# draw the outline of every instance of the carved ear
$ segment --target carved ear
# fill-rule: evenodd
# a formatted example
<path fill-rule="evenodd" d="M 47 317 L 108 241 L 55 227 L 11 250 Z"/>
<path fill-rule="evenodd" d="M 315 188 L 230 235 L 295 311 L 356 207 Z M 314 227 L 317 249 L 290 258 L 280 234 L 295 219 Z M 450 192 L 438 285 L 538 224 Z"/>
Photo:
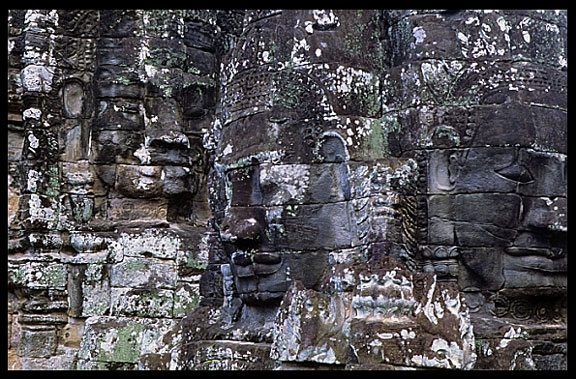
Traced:
<path fill-rule="evenodd" d="M 437 125 L 431 132 L 429 138 L 435 147 L 452 147 L 460 145 L 460 135 L 458 131 L 454 127 L 447 125 Z"/>
<path fill-rule="evenodd" d="M 429 161 L 430 185 L 435 191 L 446 192 L 452 191 L 455 187 L 455 182 L 459 173 L 459 166 L 457 157 L 446 150 L 443 150 L 432 153 Z"/>
<path fill-rule="evenodd" d="M 83 115 L 84 108 L 85 94 L 84 85 L 82 81 L 75 78 L 67 79 L 63 86 L 62 97 L 63 95 L 63 108 L 67 117 L 72 118 L 77 118 Z"/>
<path fill-rule="evenodd" d="M 349 156 L 343 138 L 338 134 L 334 132 L 327 132 L 321 137 L 319 141 L 318 152 L 321 157 L 323 162 L 328 163 L 338 163 L 347 161 Z"/>

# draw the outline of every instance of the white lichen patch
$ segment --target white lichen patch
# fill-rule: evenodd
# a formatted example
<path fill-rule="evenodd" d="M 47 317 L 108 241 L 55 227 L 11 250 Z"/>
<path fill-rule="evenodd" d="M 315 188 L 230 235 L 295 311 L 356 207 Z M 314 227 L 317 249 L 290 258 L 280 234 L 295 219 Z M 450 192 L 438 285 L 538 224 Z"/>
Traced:
<path fill-rule="evenodd" d="M 44 31 L 54 33 L 55 29 L 51 26 L 58 26 L 59 17 L 57 10 L 27 10 L 24 16 L 24 22 L 25 26 L 24 31 L 32 30 L 33 31 Z M 46 25 L 46 28 L 42 27 Z"/>
<path fill-rule="evenodd" d="M 181 342 L 181 333 L 176 333 L 178 325 L 178 321 L 174 320 L 159 320 L 147 326 L 142 332 L 141 335 L 142 340 L 140 354 L 155 353 L 153 354 L 163 353 L 167 353 Z M 169 343 L 164 339 L 166 335 L 173 336 Z"/>
<path fill-rule="evenodd" d="M 155 184 L 156 180 L 153 178 L 146 176 L 140 176 L 132 181 L 134 185 L 137 190 L 147 191 L 151 189 L 151 186 Z"/>
<path fill-rule="evenodd" d="M 299 66 L 309 64 L 310 62 L 308 58 L 308 52 L 311 48 L 311 47 L 306 40 L 306 38 L 299 39 L 296 37 L 294 37 L 293 42 L 293 47 L 291 53 L 290 60 L 294 66 Z"/>
<path fill-rule="evenodd" d="M 415 312 L 416 315 L 423 312 L 426 317 L 431 323 L 435 324 L 439 323 L 435 313 L 435 308 L 433 304 L 433 297 L 436 287 L 436 276 L 434 276 L 433 281 L 430 287 L 427 292 L 426 299 L 426 303 L 419 303 Z"/>
<path fill-rule="evenodd" d="M 24 109 L 22 116 L 22 117 L 24 120 L 29 119 L 40 120 L 41 118 L 42 112 L 40 109 L 36 108 L 29 108 L 25 110 Z"/>
<path fill-rule="evenodd" d="M 332 285 L 335 291 L 340 292 L 347 291 L 355 286 L 357 282 L 356 276 L 355 276 L 353 271 L 347 268 L 343 269 L 338 275 L 332 275 L 330 279 Z"/>
<path fill-rule="evenodd" d="M 151 79 L 155 77 L 158 73 L 158 69 L 156 66 L 148 64 L 145 64 L 144 67 L 144 71 L 146 75 L 146 79 Z"/>
<path fill-rule="evenodd" d="M 292 301 L 281 308 L 276 318 L 273 328 L 273 342 L 270 356 L 274 359 L 282 361 L 313 362 L 328 364 L 343 364 L 342 340 L 346 337 L 346 322 L 342 323 L 344 314 L 342 299 L 316 293 L 295 286 L 290 289 L 288 294 Z M 312 330 L 310 326 L 317 330 L 317 334 L 309 335 Z M 303 335 L 304 331 L 307 335 Z"/>
<path fill-rule="evenodd" d="M 329 87 L 329 91 L 341 96 L 350 92 L 359 93 L 364 89 L 368 89 L 369 92 L 373 91 L 379 88 L 379 78 L 373 73 L 356 68 L 339 65 L 334 72 L 328 72 L 327 76 Z"/>
<path fill-rule="evenodd" d="M 321 26 L 338 26 L 339 22 L 338 17 L 334 14 L 333 10 L 313 10 L 312 13 L 316 24 L 320 25 Z"/>
<path fill-rule="evenodd" d="M 100 344 L 100 348 L 104 351 L 108 352 L 112 352 L 115 345 L 115 343 L 117 339 L 117 333 L 118 333 L 116 329 L 112 329 L 107 333 L 103 335 Z"/>
<path fill-rule="evenodd" d="M 230 144 L 228 144 L 223 151 L 222 154 L 224 156 L 228 155 L 232 153 L 232 145 Z"/>
<path fill-rule="evenodd" d="M 47 93 L 52 90 L 52 84 L 54 73 L 54 68 L 45 66 L 35 65 L 27 65 L 21 72 L 20 76 L 23 87 L 25 91 L 34 92 L 40 92 Z"/>
<path fill-rule="evenodd" d="M 31 134 L 28 134 L 29 148 L 34 150 L 38 148 L 39 146 L 39 141 L 33 133 L 29 133 Z"/>
<path fill-rule="evenodd" d="M 414 43 L 413 42 L 411 48 L 414 48 L 414 44 L 417 44 L 415 45 L 421 44 L 423 43 L 426 37 L 426 33 L 424 29 L 420 26 L 416 26 L 418 27 L 414 27 L 412 32 L 414 39 Z"/>
<path fill-rule="evenodd" d="M 260 172 L 260 187 L 273 186 L 275 190 L 269 204 L 274 205 L 284 204 L 291 200 L 302 202 L 309 184 L 310 176 L 310 166 L 301 164 L 272 165 L 268 164 L 262 164 Z"/>
<path fill-rule="evenodd" d="M 386 340 L 396 338 L 398 337 L 398 333 L 394 333 L 383 332 L 379 333 L 376 333 L 376 335 L 379 339 L 384 340 Z"/>
<path fill-rule="evenodd" d="M 470 16 L 465 22 L 466 25 L 470 25 L 473 24 L 477 26 L 480 25 L 480 21 L 477 15 L 472 15 L 474 16 Z"/>
<path fill-rule="evenodd" d="M 51 203 L 52 207 L 46 207 L 42 205 L 42 202 L 39 196 L 33 193 L 30 197 L 28 204 L 29 219 L 31 223 L 38 222 L 45 225 L 49 229 L 55 228 L 58 222 L 58 203 Z"/>
<path fill-rule="evenodd" d="M 504 337 L 496 348 L 496 350 L 499 350 L 507 347 L 510 342 L 514 339 L 522 338 L 526 338 L 527 337 L 527 333 L 523 331 L 521 327 L 516 328 L 515 330 L 513 327 L 509 327 L 511 328 L 504 334 Z"/>
<path fill-rule="evenodd" d="M 411 364 L 420 367 L 428 367 L 454 369 L 470 369 L 464 359 L 465 355 L 463 350 L 454 342 L 449 343 L 442 339 L 436 339 L 433 343 L 431 350 L 432 350 L 431 357 L 426 354 L 417 354 L 406 358 L 407 364 Z"/>
<path fill-rule="evenodd" d="M 122 233 L 121 235 L 123 247 L 126 255 L 131 256 L 139 256 L 143 254 L 149 254 L 154 257 L 165 259 L 175 259 L 178 253 L 183 249 L 182 240 L 178 235 L 167 231 L 155 230 L 150 229 L 140 233 L 133 234 L 131 233 Z"/>
<path fill-rule="evenodd" d="M 510 29 L 510 25 L 509 24 L 504 17 L 500 16 L 502 17 L 497 18 L 496 22 L 501 32 L 508 33 Z"/>
<path fill-rule="evenodd" d="M 529 31 L 525 30 L 522 31 L 522 36 L 524 40 L 526 43 L 530 43 L 531 41 L 531 37 Z"/>
<path fill-rule="evenodd" d="M 138 149 L 132 154 L 137 158 L 138 158 L 141 164 L 149 164 L 151 159 L 150 151 L 146 148 L 145 144 L 142 144 L 139 149 Z"/>
<path fill-rule="evenodd" d="M 234 162 L 225 165 L 220 163 L 222 158 L 222 154 L 218 155 L 215 164 L 215 169 L 223 172 L 227 170 L 239 168 L 251 165 L 254 160 L 255 160 L 262 164 L 270 163 L 271 164 L 277 164 L 281 162 L 285 154 L 284 150 L 273 150 L 269 151 L 268 150 L 264 151 L 261 151 L 255 154 L 248 155 L 238 159 Z"/>
<path fill-rule="evenodd" d="M 27 190 L 33 193 L 37 192 L 38 188 L 38 182 L 40 179 L 40 174 L 38 171 L 30 169 L 28 172 L 28 177 L 26 182 Z"/>
<path fill-rule="evenodd" d="M 414 331 L 410 330 L 402 329 L 400 333 L 400 336 L 404 339 L 413 339 L 416 337 L 416 333 Z"/>
<path fill-rule="evenodd" d="M 443 365 L 439 367 L 454 368 L 462 368 L 464 357 L 464 352 L 457 343 L 453 342 L 454 341 L 449 342 L 441 338 L 438 338 L 433 341 L 431 348 L 431 350 L 441 356 L 444 356 L 445 358 L 438 361 Z"/>

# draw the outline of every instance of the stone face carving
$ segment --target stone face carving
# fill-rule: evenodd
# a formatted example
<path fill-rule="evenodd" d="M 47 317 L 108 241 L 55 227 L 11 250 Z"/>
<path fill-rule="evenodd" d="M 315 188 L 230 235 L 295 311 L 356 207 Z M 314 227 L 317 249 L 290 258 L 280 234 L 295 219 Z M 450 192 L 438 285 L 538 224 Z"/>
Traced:
<path fill-rule="evenodd" d="M 14 23 L 10 39 L 19 41 L 12 58 L 12 70 L 18 70 L 19 83 L 10 90 L 22 116 L 11 118 L 21 126 L 20 157 L 12 169 L 12 182 L 19 181 L 19 191 L 13 187 L 15 212 L 12 218 L 9 287 L 16 299 L 11 328 L 19 338 L 12 343 L 11 368 L 127 368 L 176 368 L 176 357 L 169 352 L 179 343 L 178 321 L 200 301 L 200 276 L 209 258 L 203 239 L 208 205 L 201 195 L 205 190 L 206 163 L 200 132 L 213 113 L 214 49 L 208 52 L 186 44 L 181 30 L 168 42 L 171 25 L 191 24 L 186 38 L 194 37 L 193 28 L 215 29 L 216 13 L 125 11 L 27 10 L 10 12 Z M 165 339 L 172 342 L 158 349 L 150 347 Z M 198 68 L 185 62 L 188 55 L 197 61 Z M 13 137 L 15 148 L 20 139 Z"/>
<path fill-rule="evenodd" d="M 416 162 L 412 160 L 382 160 L 386 155 L 381 146 L 369 153 L 379 161 L 365 160 L 361 136 L 352 131 L 372 122 L 379 110 L 373 107 L 379 100 L 377 93 L 372 98 L 364 92 L 377 88 L 378 72 L 335 64 L 318 58 L 331 56 L 338 47 L 338 26 L 346 21 L 339 21 L 318 29 L 331 43 L 311 54 L 306 46 L 310 32 L 294 39 L 291 53 L 300 57 L 300 66 L 288 67 L 281 61 L 267 59 L 251 50 L 231 50 L 227 67 L 234 67 L 239 61 L 246 70 L 227 73 L 227 81 L 222 90 L 222 109 L 215 152 L 220 190 L 215 190 L 211 199 L 216 208 L 215 220 L 229 264 L 222 265 L 226 295 L 219 316 L 213 316 L 206 327 L 193 327 L 210 311 L 202 306 L 185 319 L 185 344 L 183 360 L 193 368 L 206 368 L 209 361 L 218 360 L 223 368 L 232 365 L 222 356 L 223 343 L 271 343 L 271 360 L 244 364 L 243 368 L 286 367 L 311 364 L 362 367 L 382 365 L 406 364 L 399 355 L 390 362 L 387 357 L 370 358 L 361 352 L 362 358 L 348 359 L 349 349 L 365 343 L 350 334 L 350 318 L 356 317 L 346 309 L 359 304 L 352 297 L 344 302 L 335 299 L 329 283 L 335 281 L 334 263 L 355 271 L 359 262 L 377 262 L 388 254 L 415 269 L 415 200 L 410 189 L 418 175 Z M 282 12 L 250 23 L 239 41 L 264 39 L 270 23 L 285 28 L 295 22 L 300 23 L 308 17 L 322 19 L 329 16 L 313 13 L 296 18 L 297 12 Z M 314 321 L 304 330 L 287 330 L 281 323 L 296 323 L 307 318 L 304 313 L 318 301 L 328 307 L 324 312 L 338 321 Z M 467 352 L 465 360 L 444 367 L 467 367 L 473 364 L 472 340 L 459 337 L 458 348 Z M 214 340 L 219 349 L 199 362 L 198 347 Z M 355 321 L 355 334 L 368 327 L 370 317 L 362 316 Z M 429 362 L 421 354 L 411 365 L 427 368 Z M 359 94 L 375 104 L 357 105 Z M 407 318 L 414 315 L 417 299 L 406 311 Z M 464 309 L 454 311 L 459 317 L 468 318 Z M 375 289 L 374 298 L 390 296 Z M 327 310 L 334 306 L 341 312 L 333 315 Z M 359 115 L 363 120 L 352 119 L 346 115 Z M 311 339 L 299 341 L 300 335 L 307 335 Z M 380 16 L 375 12 L 369 19 L 374 20 Z M 378 34 L 376 22 L 371 33 Z M 424 348 L 432 348 L 432 339 Z M 397 316 L 385 314 L 382 319 Z M 241 55 L 247 51 L 254 55 Z"/>
<path fill-rule="evenodd" d="M 401 141 L 426 141 L 423 146 L 427 151 L 427 226 L 420 234 L 427 235 L 426 246 L 421 252 L 425 269 L 431 272 L 446 263 L 446 257 L 431 258 L 430 252 L 445 246 L 458 246 L 450 279 L 437 271 L 438 278 L 456 280 L 471 306 L 477 341 L 487 349 L 479 355 L 477 367 L 511 367 L 498 360 L 510 353 L 494 347 L 493 342 L 498 332 L 490 328 L 488 319 L 495 315 L 501 320 L 509 320 L 527 332 L 555 334 L 564 321 L 559 321 L 554 327 L 539 329 L 542 321 L 535 314 L 558 314 L 565 300 L 566 270 L 563 250 L 566 242 L 566 225 L 561 221 L 565 212 L 562 206 L 551 206 L 558 201 L 563 202 L 566 194 L 565 169 L 560 161 L 565 159 L 563 138 L 555 139 L 565 132 L 558 124 L 538 121 L 543 104 L 558 104 L 566 88 L 562 83 L 564 74 L 560 66 L 550 67 L 534 56 L 529 63 L 509 65 L 498 59 L 487 59 L 487 56 L 505 56 L 510 51 L 496 49 L 500 37 L 510 41 L 512 34 L 521 32 L 524 37 L 513 50 L 522 55 L 530 54 L 520 47 L 529 37 L 530 29 L 544 26 L 538 21 L 526 18 L 521 21 L 513 16 L 468 15 L 457 13 L 454 19 L 464 20 L 487 31 L 495 21 L 504 36 L 492 35 L 495 50 L 473 52 L 476 61 L 471 66 L 454 61 L 448 66 L 441 60 L 423 63 L 404 58 L 410 65 L 401 65 L 405 79 L 426 82 L 425 93 L 416 99 L 408 90 L 404 105 L 410 104 L 420 109 L 400 118 L 401 123 L 414 126 L 415 134 L 407 133 L 398 136 Z M 477 102 L 469 98 L 466 114 L 456 107 L 460 84 L 469 89 L 468 95 L 480 96 Z M 457 38 L 466 45 L 472 35 L 466 30 L 460 30 Z M 554 106 L 556 110 L 549 120 L 564 117 L 566 107 Z M 420 35 L 427 34 L 423 18 L 414 21 Z M 541 358 L 528 355 L 527 366 L 534 368 Z M 544 305 L 536 294 L 540 291 L 547 294 L 549 302 Z M 417 130 L 424 128 L 429 130 L 425 139 L 418 137 Z M 434 50 L 423 44 L 422 55 L 431 54 Z M 455 57 L 455 51 L 441 52 L 441 57 Z M 536 235 L 546 236 L 548 242 L 540 242 Z M 454 118 L 456 110 L 464 115 L 460 118 Z M 460 51 L 469 58 L 470 50 Z M 479 82 L 489 84 L 480 90 Z M 408 151 L 419 148 L 406 145 Z M 484 67 L 477 72 L 471 67 Z"/>
<path fill-rule="evenodd" d="M 8 44 L 8 194 L 9 364 L 10 368 L 201 369 L 243 370 L 260 369 L 566 369 L 567 285 L 567 20 L 565 11 L 357 10 L 10 10 Z"/>
<path fill-rule="evenodd" d="M 234 329 L 233 314 L 242 320 L 247 308 L 261 308 L 276 313 L 271 355 L 284 368 L 300 367 L 306 362 L 322 367 L 392 367 L 402 365 L 471 368 L 475 360 L 471 339 L 454 342 L 468 358 L 458 361 L 425 355 L 441 346 L 439 341 L 419 346 L 428 351 L 410 360 L 406 349 L 395 358 L 382 355 L 374 361 L 370 356 L 385 342 L 373 340 L 373 353 L 356 353 L 356 361 L 341 346 L 358 344 L 350 330 L 352 324 L 364 332 L 373 330 L 364 321 L 356 320 L 361 302 L 337 299 L 327 283 L 334 278 L 336 266 L 353 272 L 361 260 L 375 265 L 385 256 L 394 257 L 414 271 L 427 273 L 444 286 L 458 287 L 472 307 L 458 316 L 480 326 L 478 336 L 485 349 L 479 358 L 486 358 L 485 350 L 500 333 L 485 326 L 495 300 L 518 296 L 517 288 L 548 287 L 555 298 L 548 305 L 558 311 L 525 310 L 529 293 L 512 300 L 514 312 L 498 306 L 497 316 L 521 321 L 536 320 L 537 315 L 558 314 L 566 286 L 562 206 L 566 188 L 564 154 L 547 154 L 538 147 L 545 140 L 552 151 L 563 151 L 562 131 L 544 136 L 546 127 L 533 125 L 541 108 L 531 106 L 534 102 L 559 104 L 556 94 L 565 91 L 559 71 L 540 66 L 538 59 L 529 64 L 512 64 L 479 59 L 496 51 L 479 52 L 468 47 L 430 44 L 430 39 L 448 33 L 428 15 L 385 13 L 392 51 L 379 50 L 381 59 L 391 58 L 391 66 L 372 64 L 373 54 L 362 64 L 342 52 L 346 64 L 335 65 L 331 60 L 348 41 L 338 31 L 350 30 L 343 13 L 329 11 L 279 12 L 263 17 L 248 18 L 236 52 L 233 48 L 224 78 L 221 120 L 216 131 L 221 141 L 215 152 L 223 187 L 214 202 L 219 205 L 216 219 L 225 249 L 230 256 L 227 305 L 234 304 L 234 311 L 225 311 L 228 328 Z M 513 13 L 494 20 L 487 16 L 456 12 L 439 18 L 475 26 L 483 16 L 506 34 L 518 19 Z M 266 49 L 272 24 L 281 31 L 296 20 L 293 41 L 280 36 L 278 47 Z M 359 12 L 353 16 L 370 19 L 355 38 L 383 31 L 370 29 L 376 19 Z M 417 159 L 367 163 L 366 158 L 386 158 L 390 154 Z M 529 71 L 553 76 L 552 82 L 531 82 Z M 365 82 L 370 89 L 383 85 L 382 95 L 373 96 L 361 90 Z M 474 34 L 465 27 L 454 37 L 465 42 Z M 555 242 L 536 242 L 544 227 Z M 374 152 L 371 145 L 386 142 L 390 152 Z M 370 119 L 380 116 L 380 103 L 386 114 L 373 130 Z M 490 361 L 510 354 L 501 345 Z M 532 367 L 540 357 L 528 355 L 524 364 Z M 289 51 L 294 66 L 288 68 L 283 61 Z M 308 276 L 302 278 L 299 264 L 307 265 Z M 397 331 L 403 342 L 412 331 Z M 291 259 L 290 249 L 298 251 L 300 260 Z M 287 290 L 278 312 L 274 306 Z M 472 55 L 473 63 L 458 60 Z M 360 104 L 355 96 L 361 94 L 366 101 Z M 244 305 L 232 300 L 237 293 Z M 247 136 L 240 141 L 233 137 L 240 134 Z M 372 141 L 362 138 L 367 131 Z M 410 39 L 397 33 L 409 33 Z"/>

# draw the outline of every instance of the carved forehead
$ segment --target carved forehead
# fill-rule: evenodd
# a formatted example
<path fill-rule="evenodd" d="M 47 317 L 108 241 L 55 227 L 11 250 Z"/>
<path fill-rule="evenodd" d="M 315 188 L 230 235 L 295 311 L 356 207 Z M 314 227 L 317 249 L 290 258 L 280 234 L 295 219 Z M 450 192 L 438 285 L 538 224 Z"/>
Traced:
<path fill-rule="evenodd" d="M 320 137 L 328 131 L 340 136 L 348 152 L 348 159 L 365 160 L 389 156 L 385 139 L 388 132 L 388 120 L 382 120 L 381 71 L 381 60 L 377 59 L 380 50 L 375 48 L 362 54 L 350 48 L 352 35 L 359 45 L 369 47 L 378 40 L 380 12 L 368 11 L 354 12 L 346 11 L 290 10 L 286 11 L 261 11 L 249 12 L 244 19 L 244 27 L 236 49 L 226 56 L 221 75 L 221 112 L 219 116 L 222 130 L 218 161 L 229 165 L 235 160 L 266 151 L 279 151 L 283 163 L 309 163 L 315 160 L 314 153 L 318 148 Z"/>
<path fill-rule="evenodd" d="M 220 144 L 217 149 L 217 162 L 227 168 L 241 167 L 248 164 L 263 163 L 302 164 L 329 162 L 344 162 L 350 159 L 347 143 L 334 120 L 313 120 L 277 122 L 272 118 L 270 112 L 264 112 L 233 121 L 222 128 Z"/>
<path fill-rule="evenodd" d="M 319 86 L 318 80 L 309 75 L 305 70 L 297 69 L 278 70 L 267 67 L 257 67 L 237 74 L 229 82 L 222 86 L 222 118 L 224 126 L 237 122 L 242 123 L 242 118 L 248 117 L 252 118 L 264 112 L 269 122 L 282 124 L 288 122 L 315 120 L 321 121 L 335 115 L 324 89 Z"/>

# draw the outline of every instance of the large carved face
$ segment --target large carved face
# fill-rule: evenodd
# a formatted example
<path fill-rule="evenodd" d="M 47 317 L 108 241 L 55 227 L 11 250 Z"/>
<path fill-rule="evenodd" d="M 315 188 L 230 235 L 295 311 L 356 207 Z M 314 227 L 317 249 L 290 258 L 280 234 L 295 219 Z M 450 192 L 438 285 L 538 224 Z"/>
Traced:
<path fill-rule="evenodd" d="M 470 287 L 495 290 L 502 288 L 565 286 L 566 259 L 565 255 L 566 195 L 564 160 L 562 156 L 538 152 L 532 149 L 509 147 L 480 147 L 463 150 L 437 150 L 430 153 L 429 241 L 432 245 L 461 245 L 461 257 L 464 267 L 460 280 L 463 290 Z"/>
<path fill-rule="evenodd" d="M 227 197 L 220 233 L 229 256 L 237 290 L 242 300 L 249 305 L 279 302 L 292 281 L 299 280 L 308 288 L 316 287 L 328 267 L 329 253 L 335 250 L 348 248 L 354 245 L 356 237 L 350 205 L 350 186 L 348 180 L 348 168 L 345 162 L 346 152 L 341 136 L 328 133 L 319 138 L 315 146 L 309 146 L 310 154 L 316 154 L 315 162 L 305 160 L 305 156 L 286 156 L 286 149 L 276 149 L 273 142 L 258 141 L 259 151 L 242 160 L 240 165 L 231 164 L 224 167 Z M 253 130 L 265 129 L 273 131 L 274 125 L 262 115 L 244 119 L 226 127 L 233 128 L 242 124 Z M 238 138 L 227 138 L 224 130 L 224 153 L 236 151 Z M 243 143 L 252 138 L 263 137 L 260 133 L 244 134 Z M 301 125 L 293 125 L 294 130 Z"/>
<path fill-rule="evenodd" d="M 280 301 L 292 280 L 299 280 L 308 288 L 319 287 L 323 275 L 328 272 L 331 253 L 359 246 L 351 197 L 349 150 L 352 138 L 343 127 L 354 120 L 374 118 L 379 111 L 378 75 L 372 72 L 379 63 L 377 53 L 361 57 L 355 52 L 342 53 L 358 15 L 352 14 L 305 10 L 297 11 L 253 13 L 245 18 L 245 27 L 236 47 L 227 56 L 226 68 L 221 74 L 221 105 L 219 138 L 215 161 L 222 183 L 221 215 L 216 217 L 223 242 L 228 253 L 238 292 L 245 303 L 258 304 Z M 355 30 L 358 43 L 373 45 L 376 41 L 378 12 L 364 12 L 361 19 L 371 26 Z"/>
<path fill-rule="evenodd" d="M 502 123 L 483 123 L 470 145 L 464 148 L 435 149 L 428 152 L 428 238 L 427 257 L 432 264 L 448 257 L 435 255 L 444 246 L 454 246 L 459 262 L 457 279 L 459 286 L 468 296 L 468 303 L 473 310 L 488 311 L 499 317 L 511 317 L 523 320 L 557 321 L 565 318 L 565 291 L 567 284 L 567 259 L 566 154 L 543 152 L 537 147 L 525 147 L 525 140 L 537 140 L 526 123 L 514 122 L 519 116 L 515 107 L 501 107 L 500 112 L 490 117 L 498 120 L 502 118 Z"/>

